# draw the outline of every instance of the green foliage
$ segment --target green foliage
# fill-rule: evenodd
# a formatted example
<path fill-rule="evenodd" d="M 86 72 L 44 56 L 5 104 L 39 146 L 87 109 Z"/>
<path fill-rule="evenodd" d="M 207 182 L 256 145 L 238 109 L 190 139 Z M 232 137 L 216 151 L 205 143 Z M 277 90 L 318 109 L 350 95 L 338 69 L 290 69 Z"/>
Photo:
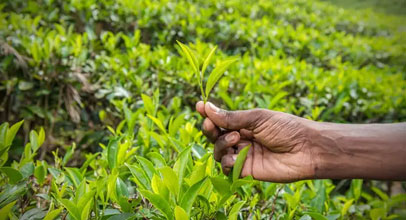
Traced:
<path fill-rule="evenodd" d="M 238 179 L 240 172 L 235 168 L 233 182 L 226 177 L 212 157 L 213 149 L 200 130 L 200 116 L 193 110 L 200 94 L 206 102 L 211 92 L 211 101 L 231 110 L 259 107 L 287 112 L 314 120 L 338 122 L 393 122 L 406 120 L 405 39 L 401 27 L 396 25 L 403 17 L 378 15 L 369 10 L 343 10 L 324 2 L 299 0 L 249 1 L 234 0 L 228 1 L 139 1 L 119 0 L 83 1 L 41 0 L 7 1 L 0 3 L 0 117 L 3 122 L 0 127 L 0 218 L 77 219 L 270 219 L 380 219 L 405 218 L 406 195 L 390 195 L 387 183 L 364 180 L 319 180 L 280 184 L 254 181 L 249 177 Z M 189 43 L 178 48 L 175 40 Z"/>

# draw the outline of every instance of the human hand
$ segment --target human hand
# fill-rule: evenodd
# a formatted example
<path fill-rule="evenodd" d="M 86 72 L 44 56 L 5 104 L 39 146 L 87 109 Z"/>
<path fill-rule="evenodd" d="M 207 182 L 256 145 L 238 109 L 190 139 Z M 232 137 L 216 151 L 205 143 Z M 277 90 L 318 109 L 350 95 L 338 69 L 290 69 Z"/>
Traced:
<path fill-rule="evenodd" d="M 313 122 L 290 114 L 263 109 L 257 109 L 241 111 L 226 111 L 218 108 L 210 102 L 204 104 L 201 100 L 196 105 L 197 110 L 205 119 L 202 126 L 204 135 L 215 145 L 214 150 L 214 157 L 216 161 L 221 162 L 222 168 L 225 175 L 229 173 L 235 162 L 236 157 L 241 149 L 251 144 L 248 154 L 241 173 L 242 177 L 251 175 L 254 179 L 275 182 L 289 182 L 306 179 L 315 179 L 316 159 L 308 140 L 311 130 L 310 126 Z"/>

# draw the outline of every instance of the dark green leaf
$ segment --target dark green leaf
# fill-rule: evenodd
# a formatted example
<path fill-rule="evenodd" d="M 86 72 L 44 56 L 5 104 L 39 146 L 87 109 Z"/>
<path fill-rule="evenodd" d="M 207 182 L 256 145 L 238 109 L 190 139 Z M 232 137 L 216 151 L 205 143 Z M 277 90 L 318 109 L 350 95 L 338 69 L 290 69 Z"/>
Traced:
<path fill-rule="evenodd" d="M 9 183 L 11 184 L 15 184 L 21 180 L 23 179 L 23 177 L 21 173 L 17 170 L 11 167 L 2 167 L 1 166 L 0 171 L 6 174 L 9 179 Z"/>
<path fill-rule="evenodd" d="M 144 197 L 150 201 L 152 205 L 164 214 L 168 219 L 172 219 L 174 218 L 173 214 L 173 210 L 171 208 L 169 203 L 162 197 L 160 195 L 154 194 L 146 190 L 140 190 L 140 192 Z"/>
<path fill-rule="evenodd" d="M 196 183 L 189 188 L 183 196 L 181 202 L 180 201 L 180 206 L 185 210 L 188 215 L 190 215 L 190 212 L 193 204 L 198 194 L 198 193 L 202 187 L 206 182 L 207 178 L 204 178 L 204 179 Z"/>

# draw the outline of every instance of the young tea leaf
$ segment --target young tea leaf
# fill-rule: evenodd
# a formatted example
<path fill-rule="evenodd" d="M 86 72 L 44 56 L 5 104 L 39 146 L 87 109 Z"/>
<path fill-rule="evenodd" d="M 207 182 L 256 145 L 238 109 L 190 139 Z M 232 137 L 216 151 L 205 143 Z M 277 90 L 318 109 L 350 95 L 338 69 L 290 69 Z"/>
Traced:
<path fill-rule="evenodd" d="M 222 75 L 227 69 L 230 65 L 236 61 L 236 59 L 230 59 L 232 60 L 227 60 L 223 61 L 218 65 L 216 66 L 209 76 L 208 80 L 206 84 L 205 96 L 207 101 L 207 99 L 210 93 L 214 86 L 221 77 Z"/>
<path fill-rule="evenodd" d="M 201 188 L 204 184 L 206 182 L 207 178 L 204 178 L 204 179 L 196 183 L 189 188 L 183 196 L 182 200 L 181 201 L 180 206 L 185 210 L 187 214 L 190 214 L 191 209 L 194 202 Z"/>
<path fill-rule="evenodd" d="M 233 168 L 232 176 L 233 182 L 237 180 L 240 176 L 243 166 L 249 150 L 251 146 L 252 145 L 248 145 L 248 146 L 243 148 L 238 155 Z"/>
<path fill-rule="evenodd" d="M 199 65 L 197 60 L 193 53 L 188 46 L 178 41 L 177 42 L 182 50 L 189 62 L 192 66 L 194 70 L 197 77 L 201 77 L 199 75 Z"/>
<path fill-rule="evenodd" d="M 206 58 L 203 64 L 201 72 L 201 79 L 205 78 L 204 77 L 204 74 L 206 69 L 209 64 L 211 59 L 214 54 L 214 53 L 217 48 L 217 46 L 215 46 L 210 52 Z"/>

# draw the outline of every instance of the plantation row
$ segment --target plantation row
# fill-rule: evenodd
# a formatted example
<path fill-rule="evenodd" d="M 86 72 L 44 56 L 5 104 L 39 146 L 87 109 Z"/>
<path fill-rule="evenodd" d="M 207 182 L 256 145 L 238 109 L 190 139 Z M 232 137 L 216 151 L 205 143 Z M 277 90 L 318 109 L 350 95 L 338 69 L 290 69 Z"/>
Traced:
<path fill-rule="evenodd" d="M 406 39 L 398 21 L 404 18 L 376 14 L 370 10 L 349 11 L 319 1 L 291 0 L 172 1 L 89 0 L 85 1 L 40 0 L 6 1 L 0 4 L 0 122 L 0 219 L 75 219 L 270 219 L 381 219 L 406 217 L 406 194 L 390 195 L 390 184 L 377 181 L 347 180 L 319 180 L 280 184 L 256 181 L 251 178 L 239 179 L 222 175 L 220 164 L 212 158 L 213 147 L 201 133 L 201 118 L 194 108 L 196 102 L 202 99 L 198 79 L 176 40 L 189 45 L 200 67 L 212 49 L 218 46 L 207 69 L 209 73 L 224 60 L 236 60 L 212 90 L 208 100 L 230 110 L 264 108 L 291 113 L 314 120 L 351 123 L 396 122 L 406 120 Z M 208 82 L 208 73 L 203 80 Z"/>

